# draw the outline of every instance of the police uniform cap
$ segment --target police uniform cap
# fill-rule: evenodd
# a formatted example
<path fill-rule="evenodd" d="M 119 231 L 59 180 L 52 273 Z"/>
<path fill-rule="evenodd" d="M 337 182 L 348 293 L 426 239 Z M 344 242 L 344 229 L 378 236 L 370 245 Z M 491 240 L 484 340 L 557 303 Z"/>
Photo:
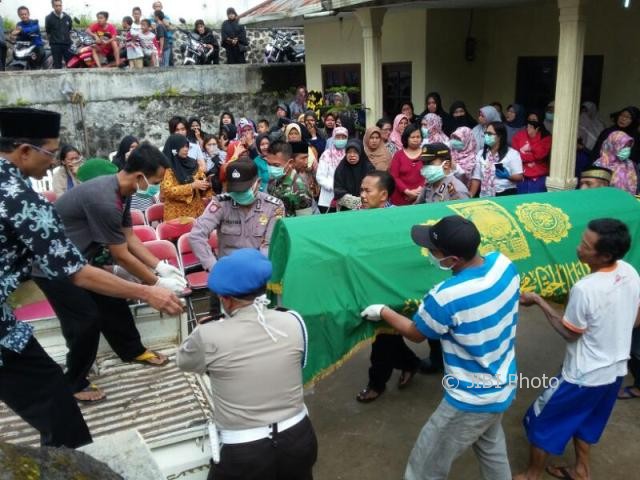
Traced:
<path fill-rule="evenodd" d="M 248 158 L 242 158 L 228 164 L 226 169 L 227 189 L 226 187 L 227 192 L 243 192 L 248 190 L 256 181 L 258 174 L 257 166 L 254 161 Z"/>
<path fill-rule="evenodd" d="M 61 117 L 59 113 L 50 111 L 30 108 L 4 108 L 0 110 L 0 137 L 7 138 L 46 139 L 59 137 Z"/>
<path fill-rule="evenodd" d="M 117 174 L 118 170 L 118 167 L 107 159 L 99 158 L 90 158 L 80 166 L 77 172 L 77 177 L 80 182 L 85 182 L 100 176 Z"/>
<path fill-rule="evenodd" d="M 268 258 L 255 249 L 245 248 L 235 251 L 219 260 L 214 266 L 208 278 L 208 286 L 211 291 L 221 296 L 240 297 L 263 290 L 272 274 L 272 265 Z"/>
<path fill-rule="evenodd" d="M 434 160 L 439 158 L 444 161 L 447 160 L 451 160 L 450 149 L 443 143 L 433 143 L 431 144 L 427 144 L 422 147 L 421 158 L 424 163 L 429 163 Z"/>

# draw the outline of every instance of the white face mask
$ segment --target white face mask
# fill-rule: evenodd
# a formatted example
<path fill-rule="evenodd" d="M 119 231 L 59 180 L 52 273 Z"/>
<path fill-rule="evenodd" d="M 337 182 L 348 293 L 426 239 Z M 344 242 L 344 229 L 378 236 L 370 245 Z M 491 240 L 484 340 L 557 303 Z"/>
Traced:
<path fill-rule="evenodd" d="M 453 266 L 453 265 L 446 267 L 448 266 L 443 266 L 441 262 L 449 258 L 454 258 L 451 256 L 444 257 L 440 259 L 439 259 L 432 254 L 430 250 L 428 253 L 429 262 L 430 261 L 432 265 L 444 271 L 448 271 L 452 270 Z"/>

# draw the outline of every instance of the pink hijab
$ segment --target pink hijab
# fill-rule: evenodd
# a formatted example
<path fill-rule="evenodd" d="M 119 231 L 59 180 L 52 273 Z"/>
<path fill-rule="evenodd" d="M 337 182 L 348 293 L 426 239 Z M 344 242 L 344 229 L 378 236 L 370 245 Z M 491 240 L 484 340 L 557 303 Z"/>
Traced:
<path fill-rule="evenodd" d="M 470 179 L 476 163 L 476 156 L 477 148 L 475 138 L 470 128 L 462 126 L 456 129 L 451 135 L 451 140 L 457 139 L 463 142 L 464 146 L 463 150 L 455 150 L 451 147 L 451 154 L 453 162 L 460 167 L 460 169 L 464 171 L 464 176 L 469 179 Z"/>
<path fill-rule="evenodd" d="M 401 137 L 401 133 L 399 131 L 399 124 L 402 119 L 406 119 L 410 123 L 409 118 L 405 115 L 401 113 L 396 116 L 393 123 L 393 129 L 391 135 L 390 133 L 389 141 L 394 143 L 399 149 L 403 148 Z"/>
<path fill-rule="evenodd" d="M 332 134 L 332 141 L 330 145 L 322 154 L 319 161 L 326 161 L 331 167 L 335 168 L 345 156 L 345 149 L 338 149 L 335 144 L 336 135 L 340 134 L 345 135 L 348 139 L 348 130 L 344 127 L 335 127 Z"/>
<path fill-rule="evenodd" d="M 625 161 L 618 158 L 618 153 L 622 148 L 633 145 L 633 138 L 623 131 L 618 130 L 611 133 L 604 142 L 601 149 L 600 156 L 594 165 L 608 168 L 613 171 L 611 183 L 611 186 L 627 191 L 635 196 L 638 182 L 636 171 L 633 163 L 630 159 Z"/>
<path fill-rule="evenodd" d="M 449 139 L 442 130 L 442 120 L 440 116 L 434 113 L 429 113 L 423 117 L 423 121 L 424 120 L 429 131 L 428 136 L 425 140 L 427 144 L 438 143 L 448 143 Z"/>

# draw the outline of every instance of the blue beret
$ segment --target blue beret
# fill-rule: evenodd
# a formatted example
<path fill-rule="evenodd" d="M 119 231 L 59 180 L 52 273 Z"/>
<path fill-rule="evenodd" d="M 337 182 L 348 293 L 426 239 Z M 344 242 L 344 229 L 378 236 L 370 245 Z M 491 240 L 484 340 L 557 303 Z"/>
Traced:
<path fill-rule="evenodd" d="M 222 296 L 241 296 L 249 294 L 262 288 L 266 285 L 272 274 L 272 263 L 256 249 L 244 248 L 235 251 L 231 254 L 220 259 L 214 266 L 208 278 L 208 286 L 211 291 Z"/>

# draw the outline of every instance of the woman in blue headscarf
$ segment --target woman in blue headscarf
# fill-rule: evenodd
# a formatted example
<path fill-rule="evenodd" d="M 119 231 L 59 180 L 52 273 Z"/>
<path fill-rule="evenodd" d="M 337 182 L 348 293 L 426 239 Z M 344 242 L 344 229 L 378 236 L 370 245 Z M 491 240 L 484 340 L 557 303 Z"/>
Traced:
<path fill-rule="evenodd" d="M 505 124 L 507 131 L 508 146 L 511 146 L 512 139 L 515 134 L 525 128 L 526 124 L 526 113 L 522 105 L 514 103 L 508 106 L 505 115 L 506 120 Z"/>

